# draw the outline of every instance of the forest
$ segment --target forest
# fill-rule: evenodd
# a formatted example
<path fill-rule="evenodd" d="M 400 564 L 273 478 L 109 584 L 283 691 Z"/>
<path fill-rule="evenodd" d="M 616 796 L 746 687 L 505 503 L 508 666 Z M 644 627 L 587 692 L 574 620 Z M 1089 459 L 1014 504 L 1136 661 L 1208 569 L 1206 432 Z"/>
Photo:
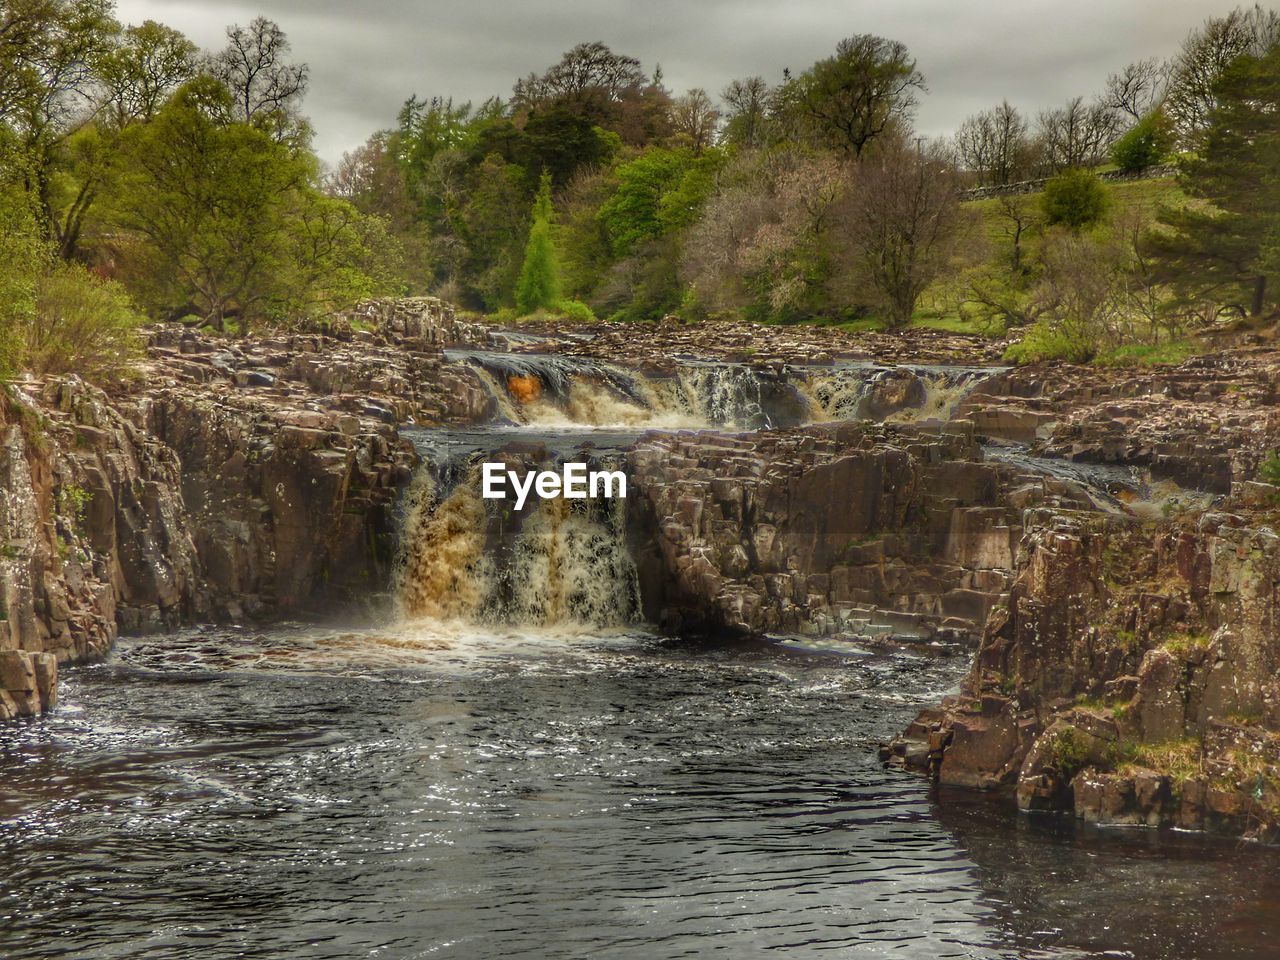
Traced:
<path fill-rule="evenodd" d="M 178 320 L 228 335 L 304 326 L 369 296 L 428 293 L 501 323 L 527 316 L 640 323 L 671 316 L 690 324 L 725 317 L 891 330 L 920 325 L 1010 338 L 1009 359 L 1100 361 L 1184 356 L 1195 333 L 1222 322 L 1257 323 L 1280 305 L 1280 114 L 1280 15 L 1261 7 L 1239 8 L 1191 29 L 1180 49 L 1122 67 L 1058 108 L 1028 112 L 1007 100 L 963 121 L 949 137 L 923 137 L 912 127 L 929 75 L 900 41 L 854 32 L 814 63 L 768 77 L 729 78 L 721 91 L 668 89 L 660 69 L 598 42 L 583 42 L 481 103 L 457 102 L 444 91 L 407 97 L 395 121 L 329 169 L 316 157 L 305 107 L 310 68 L 293 57 L 285 29 L 265 18 L 227 27 L 225 47 L 206 51 L 160 22 L 121 25 L 109 0 L 5 0 L 0 18 L 0 369 L 95 374 L 118 368 L 137 348 L 137 329 L 149 320 Z"/>

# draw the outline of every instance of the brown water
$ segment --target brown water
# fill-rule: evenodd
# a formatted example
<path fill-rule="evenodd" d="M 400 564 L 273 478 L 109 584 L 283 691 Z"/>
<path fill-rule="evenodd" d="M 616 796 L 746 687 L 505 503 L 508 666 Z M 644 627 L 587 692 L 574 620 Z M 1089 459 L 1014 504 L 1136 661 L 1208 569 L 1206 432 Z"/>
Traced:
<path fill-rule="evenodd" d="M 42 721 L 0 728 L 0 956 L 7 958 L 319 958 L 1032 957 L 1228 958 L 1273 956 L 1280 927 L 1280 858 L 1273 852 L 1146 831 L 1075 832 L 1060 820 L 1032 821 L 962 794 L 940 805 L 924 781 L 879 765 L 874 746 L 958 681 L 964 663 L 902 655 L 814 656 L 769 646 L 701 647 L 662 641 L 638 631 L 513 630 L 425 626 L 354 630 L 196 631 L 174 638 L 123 641 L 108 663 L 67 671 L 59 710 Z"/>

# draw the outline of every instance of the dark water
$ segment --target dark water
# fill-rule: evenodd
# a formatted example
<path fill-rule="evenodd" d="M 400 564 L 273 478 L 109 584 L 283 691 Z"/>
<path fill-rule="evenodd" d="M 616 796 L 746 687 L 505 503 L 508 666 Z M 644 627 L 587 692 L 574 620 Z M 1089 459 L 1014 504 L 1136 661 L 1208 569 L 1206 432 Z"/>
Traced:
<path fill-rule="evenodd" d="M 157 641 L 123 641 L 110 663 L 68 672 L 59 711 L 39 723 L 0 728 L 0 957 L 328 958 L 1045 957 L 1225 958 L 1275 956 L 1280 916 L 1280 859 L 1269 852 L 1140 832 L 1078 835 L 962 796 L 939 807 L 923 781 L 878 765 L 874 745 L 956 682 L 964 664 L 905 656 L 816 657 L 769 647 L 701 649 L 637 635 L 473 634 L 403 630 L 347 633 L 297 629 L 268 635 L 199 633 Z"/>

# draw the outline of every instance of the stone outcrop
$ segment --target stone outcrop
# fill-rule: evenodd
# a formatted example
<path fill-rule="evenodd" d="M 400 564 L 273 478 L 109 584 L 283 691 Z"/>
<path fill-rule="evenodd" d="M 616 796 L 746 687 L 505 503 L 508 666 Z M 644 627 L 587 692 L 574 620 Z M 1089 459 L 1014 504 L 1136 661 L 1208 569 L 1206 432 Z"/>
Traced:
<path fill-rule="evenodd" d="M 980 632 L 989 610 L 1005 592 L 1021 528 L 1020 511 L 1030 505 L 1089 506 L 1070 485 L 1005 464 L 983 462 L 969 423 L 892 427 L 853 422 L 791 431 L 732 436 L 717 434 L 650 435 L 630 453 L 631 521 L 647 615 L 669 630 L 686 633 L 784 633 L 963 638 Z"/>
<path fill-rule="evenodd" d="M 1277 632 L 1277 586 L 1280 582 L 1280 536 L 1234 513 L 1205 513 L 1195 523 L 1170 521 L 1154 524 L 1041 511 L 1027 523 L 1011 594 L 991 612 L 971 675 L 960 695 L 923 714 L 885 756 L 931 773 L 944 783 L 983 788 L 1009 788 L 1025 811 L 1066 810 L 1091 822 L 1172 825 L 1280 839 L 1280 636 Z"/>

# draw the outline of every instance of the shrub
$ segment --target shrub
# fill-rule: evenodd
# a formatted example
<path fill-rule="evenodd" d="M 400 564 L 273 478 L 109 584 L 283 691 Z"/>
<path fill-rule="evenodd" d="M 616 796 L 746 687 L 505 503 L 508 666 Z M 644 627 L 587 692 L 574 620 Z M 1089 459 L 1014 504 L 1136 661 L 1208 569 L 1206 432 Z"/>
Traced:
<path fill-rule="evenodd" d="M 26 332 L 25 357 L 27 365 L 37 373 L 55 373 L 75 372 L 90 378 L 114 372 L 138 351 L 137 329 L 142 321 L 120 284 L 96 277 L 81 265 L 60 263 L 47 270 L 37 281 L 35 312 Z"/>
<path fill-rule="evenodd" d="M 1111 159 L 1122 172 L 1136 173 L 1162 162 L 1171 144 L 1165 120 L 1161 112 L 1156 111 L 1141 120 L 1118 140 L 1111 148 Z"/>
<path fill-rule="evenodd" d="M 1109 198 L 1105 187 L 1097 177 L 1088 171 L 1073 168 L 1064 171 L 1053 178 L 1046 184 L 1042 197 L 1042 208 L 1047 222 L 1052 225 L 1059 224 L 1078 230 L 1098 223 L 1106 213 L 1109 205 Z"/>
<path fill-rule="evenodd" d="M 553 307 L 553 312 L 560 314 L 566 319 L 576 322 L 587 323 L 595 322 L 597 318 L 589 306 L 581 301 L 570 299 L 563 299 L 556 302 Z"/>
<path fill-rule="evenodd" d="M 1093 359 L 1097 348 L 1091 338 L 1041 319 L 1026 329 L 1023 339 L 1008 346 L 1004 353 L 1004 359 L 1015 364 L 1027 364 L 1056 360 L 1083 363 Z"/>
<path fill-rule="evenodd" d="M 1280 453 L 1274 452 L 1261 463 L 1259 475 L 1262 481 L 1273 485 L 1280 486 Z"/>

